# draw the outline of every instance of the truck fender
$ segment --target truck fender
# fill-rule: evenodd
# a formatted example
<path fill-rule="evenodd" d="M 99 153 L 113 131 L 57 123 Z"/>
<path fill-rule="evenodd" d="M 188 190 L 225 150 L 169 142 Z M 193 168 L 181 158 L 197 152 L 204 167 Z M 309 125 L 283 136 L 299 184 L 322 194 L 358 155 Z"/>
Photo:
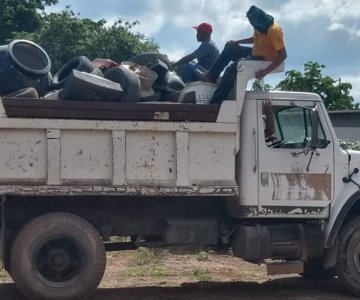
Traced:
<path fill-rule="evenodd" d="M 351 212 L 352 208 L 356 206 L 357 203 L 360 203 L 360 191 L 354 187 L 354 189 L 351 189 L 353 193 L 349 196 L 350 189 L 345 193 L 340 193 L 339 197 L 337 197 L 338 201 L 335 200 L 335 204 L 331 207 L 330 212 L 330 218 L 328 223 L 325 229 L 325 247 L 328 248 L 332 247 L 334 244 L 338 233 L 344 223 L 345 220 Z"/>

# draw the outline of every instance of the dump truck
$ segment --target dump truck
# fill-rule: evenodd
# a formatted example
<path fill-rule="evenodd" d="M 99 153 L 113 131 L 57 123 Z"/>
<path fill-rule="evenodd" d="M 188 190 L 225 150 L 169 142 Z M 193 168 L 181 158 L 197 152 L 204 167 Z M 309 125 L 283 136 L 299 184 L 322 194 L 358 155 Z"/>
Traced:
<path fill-rule="evenodd" d="M 0 102 L 0 225 L 0 256 L 3 266 L 10 274 L 19 290 L 29 299 L 85 299 L 95 291 L 103 276 L 106 264 L 106 251 L 128 249 L 136 247 L 157 247 L 192 245 L 230 249 L 235 256 L 253 263 L 266 263 L 269 274 L 296 273 L 306 276 L 332 277 L 336 275 L 351 293 L 360 296 L 360 152 L 341 149 L 322 99 L 317 94 L 297 92 L 263 91 L 246 91 L 249 80 L 255 77 L 255 72 L 269 65 L 266 61 L 241 61 L 239 65 L 233 96 L 219 105 L 170 103 L 124 103 L 3 98 Z"/>

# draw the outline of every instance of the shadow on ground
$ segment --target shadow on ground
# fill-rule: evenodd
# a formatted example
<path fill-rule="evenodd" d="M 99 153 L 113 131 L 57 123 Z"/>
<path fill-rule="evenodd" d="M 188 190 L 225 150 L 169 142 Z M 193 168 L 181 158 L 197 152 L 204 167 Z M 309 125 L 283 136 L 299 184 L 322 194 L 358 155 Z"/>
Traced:
<path fill-rule="evenodd" d="M 184 283 L 179 287 L 163 287 L 159 286 L 145 287 L 138 287 L 116 288 L 98 289 L 95 294 L 91 299 L 96 300 L 171 300 L 222 300 L 240 300 L 252 299 L 263 300 L 273 300 L 277 299 L 288 300 L 347 300 L 358 299 L 346 293 L 340 284 L 337 279 L 329 280 L 305 280 L 301 278 L 282 278 L 263 283 L 245 282 L 212 282 Z M 17 290 L 14 284 L 0 284 L 0 300 L 26 300 Z"/>

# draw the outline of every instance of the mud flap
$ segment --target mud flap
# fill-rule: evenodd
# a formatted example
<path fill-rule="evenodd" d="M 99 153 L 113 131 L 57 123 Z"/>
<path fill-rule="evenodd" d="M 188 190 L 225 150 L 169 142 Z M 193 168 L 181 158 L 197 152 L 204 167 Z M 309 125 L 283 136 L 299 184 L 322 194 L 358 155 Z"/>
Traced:
<path fill-rule="evenodd" d="M 3 195 L 1 197 L 1 219 L 0 238 L 0 269 L 4 269 L 5 265 L 5 261 L 4 257 L 5 253 L 5 211 L 5 205 L 6 197 L 7 196 Z"/>

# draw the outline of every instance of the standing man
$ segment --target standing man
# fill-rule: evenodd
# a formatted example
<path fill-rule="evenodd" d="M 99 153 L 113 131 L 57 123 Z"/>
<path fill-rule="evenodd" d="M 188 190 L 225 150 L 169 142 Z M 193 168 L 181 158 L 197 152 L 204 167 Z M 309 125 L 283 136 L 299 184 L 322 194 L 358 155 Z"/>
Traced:
<path fill-rule="evenodd" d="M 215 43 L 211 38 L 212 30 L 212 26 L 208 23 L 201 23 L 200 25 L 192 27 L 197 30 L 197 41 L 202 44 L 192 53 L 185 56 L 173 64 L 173 66 L 180 65 L 180 71 L 182 80 L 187 83 L 199 80 L 196 75 L 194 71 L 199 70 L 203 72 L 207 72 L 219 56 L 219 51 Z M 197 58 L 197 64 L 191 61 Z"/>
<path fill-rule="evenodd" d="M 255 6 L 251 6 L 247 13 L 247 17 L 254 30 L 253 36 L 249 38 L 227 42 L 224 49 L 216 61 L 207 73 L 203 73 L 196 71 L 197 75 L 201 80 L 206 81 L 215 82 L 229 62 L 234 61 L 226 69 L 220 84 L 213 96 L 211 103 L 221 103 L 229 94 L 234 84 L 236 78 L 238 61 L 241 59 L 256 60 L 265 60 L 273 62 L 267 68 L 260 70 L 256 73 L 256 79 L 261 79 L 284 62 L 287 56 L 283 34 L 281 27 L 274 20 L 274 18 Z M 242 46 L 239 44 L 253 44 L 253 47 Z"/>

